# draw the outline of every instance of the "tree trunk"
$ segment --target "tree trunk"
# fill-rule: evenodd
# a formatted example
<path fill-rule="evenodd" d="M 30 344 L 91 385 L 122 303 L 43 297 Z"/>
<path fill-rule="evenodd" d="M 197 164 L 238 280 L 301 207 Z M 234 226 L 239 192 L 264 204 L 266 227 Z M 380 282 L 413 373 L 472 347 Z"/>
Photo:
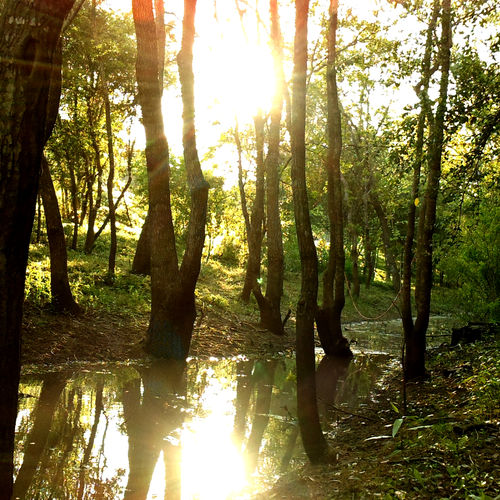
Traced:
<path fill-rule="evenodd" d="M 352 295 L 357 298 L 359 297 L 360 293 L 359 263 L 358 240 L 357 231 L 353 229 L 352 234 L 352 238 L 350 255 L 352 266 Z"/>
<path fill-rule="evenodd" d="M 151 314 L 146 343 L 146 350 L 157 357 L 176 359 L 185 359 L 188 355 L 196 313 L 194 292 L 201 265 L 208 194 L 208 183 L 204 180 L 197 154 L 194 121 L 194 102 L 192 62 L 192 47 L 194 40 L 194 20 L 196 0 L 185 0 L 182 46 L 178 58 L 179 73 L 183 103 L 183 136 L 184 156 L 191 197 L 191 210 L 186 241 L 186 248 L 180 269 L 178 264 L 170 198 L 168 145 L 164 134 L 159 83 L 158 43 L 156 36 L 155 21 L 151 2 L 144 0 L 134 0 L 132 5 L 137 37 L 138 51 L 136 70 L 139 89 L 139 101 L 141 105 L 146 136 L 146 156 L 149 182 L 151 239 L 151 278 L 152 300 Z"/>
<path fill-rule="evenodd" d="M 330 241 L 329 262 L 323 278 L 323 307 L 317 311 L 316 322 L 318 333 L 322 346 L 326 354 L 339 356 L 346 355 L 352 356 L 347 341 L 343 336 L 341 324 L 341 314 L 345 303 L 344 280 L 345 267 L 342 190 L 340 174 L 340 164 L 342 145 L 341 115 L 338 94 L 336 74 L 336 39 L 338 20 L 338 1 L 332 0 L 330 7 L 330 16 L 328 32 L 327 89 L 328 113 L 327 131 L 328 139 L 328 150 L 326 162 L 326 169 L 328 184 L 328 212 L 330 227 Z"/>
<path fill-rule="evenodd" d="M 63 20 L 74 3 L 70 0 L 36 0 L 32 2 L 3 1 L 0 8 L 0 29 L 3 41 L 0 47 L 0 228 L 0 335 L 0 397 L 3 409 L 0 421 L 0 481 L 4 498 L 9 498 L 12 492 L 14 432 L 17 409 L 17 395 L 20 370 L 20 344 L 23 296 L 29 244 L 34 216 L 42 153 L 49 127 L 46 114 L 54 53 L 58 43 Z M 8 23 L 9 18 L 17 22 Z"/>
<path fill-rule="evenodd" d="M 250 218 L 250 222 L 247 233 L 248 251 L 247 265 L 244 284 L 241 297 L 244 302 L 248 302 L 252 291 L 257 286 L 260 275 L 262 242 L 264 233 L 263 229 L 264 219 L 265 178 L 264 155 L 264 128 L 265 122 L 262 114 L 257 114 L 254 119 L 256 142 L 256 185 L 254 201 Z"/>
<path fill-rule="evenodd" d="M 429 320 L 433 269 L 432 260 L 433 247 L 432 242 L 436 217 L 437 198 L 439 190 L 439 183 L 441 172 L 441 163 L 444 140 L 445 116 L 447 104 L 448 86 L 450 66 L 451 38 L 451 11 L 450 0 L 443 0 L 441 14 L 442 31 L 439 50 L 439 63 L 441 70 L 440 88 L 437 109 L 430 132 L 430 145 L 427 180 L 422 211 L 419 222 L 416 254 L 417 258 L 417 266 L 415 292 L 417 315 L 411 335 L 406 336 L 405 374 L 407 379 L 417 378 L 425 375 L 425 362 L 426 334 Z"/>
<path fill-rule="evenodd" d="M 404 333 L 405 353 L 403 361 L 405 378 L 407 380 L 420 377 L 425 375 L 425 335 L 415 334 L 412 314 L 411 299 L 411 287 L 413 252 L 413 247 L 415 235 L 416 213 L 419 197 L 421 165 L 423 161 L 424 137 L 426 118 L 431 115 L 428 93 L 431 75 L 431 67 L 434 32 L 440 8 L 440 0 L 434 0 L 432 13 L 427 32 L 425 50 L 422 66 L 422 78 L 420 84 L 419 94 L 421 106 L 416 135 L 415 158 L 413 169 L 413 176 L 411 198 L 409 204 L 407 230 L 404 247 L 402 287 L 400 300 L 402 321 Z"/>
<path fill-rule="evenodd" d="M 87 232 L 84 247 L 84 252 L 89 255 L 94 247 L 95 237 L 95 223 L 97 218 L 97 214 L 101 206 L 102 194 L 102 185 L 103 169 L 101 159 L 101 151 L 99 142 L 97 136 L 96 126 L 98 121 L 94 115 L 97 111 L 91 108 L 91 103 L 87 102 L 89 129 L 94 156 L 94 164 L 93 168 L 89 168 L 87 174 L 87 192 L 89 201 L 88 220 Z M 94 196 L 94 184 L 97 179 L 97 189 L 95 199 Z"/>
<path fill-rule="evenodd" d="M 107 278 L 110 282 L 114 282 L 117 245 L 116 224 L 115 203 L 114 205 L 113 192 L 115 168 L 113 141 L 113 136 L 111 118 L 111 109 L 108 91 L 105 87 L 103 95 L 105 106 L 106 127 L 108 147 L 109 169 L 107 184 L 107 189 L 109 213 L 110 233 L 110 246 L 108 264 L 108 274 Z"/>
<path fill-rule="evenodd" d="M 312 463 L 323 462 L 328 455 L 328 447 L 321 429 L 316 398 L 314 340 L 314 322 L 317 306 L 318 274 L 318 261 L 310 221 L 305 171 L 305 122 L 307 55 L 307 23 L 309 4 L 308 0 L 296 0 L 295 5 L 296 10 L 295 25 L 293 86 L 292 95 L 292 183 L 295 221 L 301 264 L 301 292 L 296 311 L 296 338 L 297 393 L 298 419 L 304 448 Z"/>
<path fill-rule="evenodd" d="M 261 293 L 260 286 L 256 284 L 254 294 L 257 300 L 260 312 L 260 322 L 262 326 L 278 336 L 284 334 L 284 323 L 281 318 L 280 306 L 283 287 L 284 258 L 279 203 L 279 195 L 280 131 L 283 100 L 283 90 L 284 80 L 282 64 L 281 37 L 277 0 L 270 0 L 271 32 L 271 39 L 276 83 L 271 112 L 271 121 L 269 130 L 268 153 L 266 160 L 265 167 L 267 182 L 266 186 L 267 200 L 267 281 L 265 297 Z"/>
<path fill-rule="evenodd" d="M 52 180 L 49 167 L 47 160 L 43 156 L 39 190 L 43 201 L 50 255 L 51 283 L 51 302 L 54 309 L 59 312 L 68 312 L 72 314 L 78 314 L 82 311 L 73 297 L 69 283 L 67 264 L 67 253 L 65 235 L 59 210 L 57 197 Z"/>
<path fill-rule="evenodd" d="M 363 273 L 365 281 L 365 286 L 369 288 L 374 278 L 375 272 L 375 254 L 372 241 L 370 229 L 365 216 L 364 226 L 364 235 L 363 239 L 364 247 L 364 268 Z"/>

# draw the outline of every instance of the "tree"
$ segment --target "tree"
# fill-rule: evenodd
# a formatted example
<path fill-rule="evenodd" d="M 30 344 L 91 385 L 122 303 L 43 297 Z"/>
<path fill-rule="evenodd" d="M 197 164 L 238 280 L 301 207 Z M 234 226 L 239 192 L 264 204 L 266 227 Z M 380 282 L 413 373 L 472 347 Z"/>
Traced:
<path fill-rule="evenodd" d="M 17 408 L 17 393 L 20 370 L 20 345 L 23 296 L 29 243 L 34 216 L 43 147 L 53 125 L 47 122 L 47 104 L 54 59 L 63 22 L 73 5 L 73 0 L 36 0 L 30 3 L 5 0 L 0 8 L 0 31 L 3 41 L 0 52 L 0 172 L 0 279 L 0 375 L 4 381 L 0 389 L 0 399 L 5 409 L 0 425 L 0 483 L 4 488 L 3 493 L 10 497 L 13 469 L 12 457 L 14 431 Z M 60 74 L 60 67 L 53 72 Z"/>
<path fill-rule="evenodd" d="M 405 341 L 404 371 L 406 381 L 425 376 L 426 333 L 429 320 L 433 269 L 432 260 L 433 247 L 432 242 L 436 217 L 436 209 L 444 141 L 445 115 L 447 106 L 448 84 L 450 67 L 451 37 L 451 11 L 450 0 L 443 0 L 442 5 L 436 0 L 433 9 L 424 59 L 423 82 L 424 90 L 430 76 L 430 46 L 432 38 L 432 25 L 440 11 L 442 29 L 437 63 L 441 73 L 439 85 L 439 95 L 435 116 L 432 116 L 426 101 L 421 110 L 429 117 L 430 125 L 427 178 L 423 204 L 420 213 L 418 224 L 416 256 L 417 262 L 415 292 L 417 315 L 415 322 L 413 321 L 408 293 L 411 279 L 411 250 L 413 209 L 410 210 L 407 239 L 405 245 L 405 250 L 402 315 Z M 416 165 L 413 185 L 412 202 L 415 206 L 419 197 L 414 195 L 419 183 L 419 165 Z M 427 97 L 424 92 L 423 100 L 427 101 Z M 422 121 L 425 115 L 421 116 Z"/>
<path fill-rule="evenodd" d="M 342 334 L 341 321 L 341 314 L 345 303 L 344 284 L 345 265 L 342 192 L 340 165 L 342 146 L 342 139 L 341 116 L 337 85 L 337 70 L 336 66 L 337 48 L 338 0 L 332 0 L 330 4 L 330 16 L 328 32 L 327 90 L 328 119 L 327 123 L 328 143 L 328 150 L 326 162 L 328 198 L 328 213 L 330 225 L 330 245 L 328 266 L 323 277 L 323 307 L 317 310 L 316 317 L 318 332 L 324 350 L 327 355 L 352 355 L 345 339 Z"/>
<path fill-rule="evenodd" d="M 196 0 L 185 0 L 182 44 L 178 59 L 183 105 L 183 140 L 185 164 L 191 197 L 191 207 L 184 256 L 179 267 L 170 196 L 170 173 L 168 144 L 164 132 L 161 104 L 161 92 L 159 74 L 158 40 L 152 2 L 148 0 L 134 0 L 132 5 L 137 38 L 137 62 L 136 67 L 139 92 L 138 99 L 141 106 L 143 122 L 146 134 L 146 157 L 149 192 L 149 215 L 151 227 L 151 314 L 146 343 L 146 350 L 157 357 L 177 359 L 185 359 L 188 355 L 196 313 L 194 292 L 200 269 L 208 195 L 208 185 L 203 176 L 197 154 L 194 118 L 194 102 L 192 60 L 192 47 L 194 40 L 194 21 Z"/>
<path fill-rule="evenodd" d="M 78 314 L 81 310 L 73 297 L 69 283 L 67 264 L 67 256 L 66 241 L 56 194 L 50 171 L 49 165 L 45 157 L 42 157 L 42 164 L 39 189 L 42 199 L 47 229 L 47 233 L 49 244 L 51 271 L 51 301 L 52 305 L 56 311 Z"/>
<path fill-rule="evenodd" d="M 285 85 L 283 71 L 281 30 L 280 30 L 277 0 L 270 0 L 271 34 L 271 40 L 274 63 L 275 79 L 275 87 L 270 115 L 271 119 L 269 128 L 268 153 L 265 161 L 267 225 L 267 280 L 265 296 L 261 292 L 260 285 L 256 282 L 253 289 L 260 311 L 261 325 L 273 333 L 279 335 L 284 334 L 284 325 L 288 316 L 282 321 L 280 308 L 283 285 L 284 260 L 282 234 L 280 214 L 280 174 L 279 170 L 280 162 L 280 141 L 281 119 L 283 103 L 283 90 Z"/>
<path fill-rule="evenodd" d="M 328 455 L 328 447 L 321 429 L 316 398 L 314 342 L 314 322 L 317 306 L 318 276 L 318 263 L 315 245 L 311 228 L 305 172 L 305 115 L 307 59 L 307 25 L 309 6 L 309 0 L 296 0 L 294 55 L 294 71 L 292 91 L 292 183 L 295 221 L 301 264 L 301 290 L 296 313 L 296 346 L 298 419 L 304 448 L 312 463 L 322 462 Z"/>

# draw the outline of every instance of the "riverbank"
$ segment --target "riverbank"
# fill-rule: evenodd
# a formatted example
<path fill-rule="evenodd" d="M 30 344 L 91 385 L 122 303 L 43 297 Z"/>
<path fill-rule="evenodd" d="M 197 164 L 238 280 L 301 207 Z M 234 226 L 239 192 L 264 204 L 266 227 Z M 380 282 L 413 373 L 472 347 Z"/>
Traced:
<path fill-rule="evenodd" d="M 281 478 L 271 490 L 257 498 L 262 499 L 369 499 L 373 498 L 396 499 L 436 499 L 461 498 L 486 500 L 499 498 L 500 486 L 500 454 L 498 445 L 500 441 L 500 376 L 499 339 L 490 337 L 484 341 L 470 345 L 451 348 L 447 345 L 429 352 L 428 364 L 430 379 L 407 385 L 407 412 L 403 411 L 401 374 L 399 367 L 388 374 L 367 406 L 355 415 L 338 414 L 336 437 L 328 442 L 338 459 L 336 464 L 315 466 L 308 464 Z"/>

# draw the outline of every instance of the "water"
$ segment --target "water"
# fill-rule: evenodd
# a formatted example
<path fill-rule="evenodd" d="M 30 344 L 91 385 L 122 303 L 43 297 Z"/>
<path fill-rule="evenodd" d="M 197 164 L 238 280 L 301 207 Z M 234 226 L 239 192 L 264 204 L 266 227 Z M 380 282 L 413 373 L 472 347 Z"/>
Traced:
<path fill-rule="evenodd" d="M 280 475 L 304 460 L 296 418 L 295 361 L 291 358 L 282 357 L 268 360 L 251 360 L 243 358 L 212 360 L 189 359 L 186 365 L 166 361 L 149 364 L 104 364 L 66 368 L 58 371 L 26 373 L 22 378 L 20 388 L 21 395 L 16 430 L 15 475 L 15 494 L 21 498 L 37 499 L 142 498 L 209 499 L 246 498 L 269 487 Z M 350 363 L 325 358 L 318 352 L 317 389 L 324 430 L 335 434 L 335 420 L 341 412 L 355 412 L 371 397 L 383 374 L 399 354 L 401 334 L 393 329 L 393 321 L 382 324 L 359 324 L 350 326 L 345 335 L 357 341 L 353 345 L 356 356 Z"/>

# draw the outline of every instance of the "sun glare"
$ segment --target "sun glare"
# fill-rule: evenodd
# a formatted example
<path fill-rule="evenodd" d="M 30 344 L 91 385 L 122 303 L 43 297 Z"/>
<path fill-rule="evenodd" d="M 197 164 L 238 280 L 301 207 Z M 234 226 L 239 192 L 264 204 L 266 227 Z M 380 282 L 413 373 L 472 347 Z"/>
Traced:
<path fill-rule="evenodd" d="M 204 3 L 198 17 L 197 30 L 198 38 L 195 44 L 195 57 L 194 64 L 199 84 L 197 88 L 199 101 L 207 103 L 213 101 L 214 105 L 213 111 L 217 120 L 232 123 L 237 119 L 241 123 L 250 123 L 253 117 L 259 110 L 268 111 L 270 106 L 274 87 L 274 76 L 273 63 L 266 34 L 258 24 L 255 12 L 248 10 L 241 23 L 233 3 L 223 5 L 216 20 L 210 14 L 214 6 Z"/>

